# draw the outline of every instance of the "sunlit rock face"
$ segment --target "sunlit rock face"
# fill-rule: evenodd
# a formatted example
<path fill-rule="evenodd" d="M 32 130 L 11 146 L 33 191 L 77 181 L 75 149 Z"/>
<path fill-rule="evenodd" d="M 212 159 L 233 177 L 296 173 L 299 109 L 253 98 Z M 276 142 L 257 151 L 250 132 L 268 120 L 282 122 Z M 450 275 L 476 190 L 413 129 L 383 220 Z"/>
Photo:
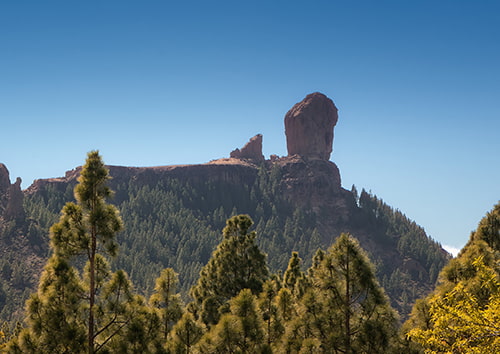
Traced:
<path fill-rule="evenodd" d="M 307 95 L 305 99 L 295 105 L 289 110 L 285 116 L 285 131 L 287 142 L 288 156 L 299 155 L 303 157 L 316 159 L 329 160 L 332 152 L 332 147 L 334 134 L 333 131 L 338 119 L 338 110 L 331 99 L 323 94 L 318 92 Z"/>
<path fill-rule="evenodd" d="M 263 136 L 260 134 L 255 135 L 257 136 L 252 137 L 249 141 L 241 150 L 237 148 L 230 153 L 230 158 L 250 159 L 259 161 L 263 161 L 264 157 L 262 153 L 262 146 Z"/>

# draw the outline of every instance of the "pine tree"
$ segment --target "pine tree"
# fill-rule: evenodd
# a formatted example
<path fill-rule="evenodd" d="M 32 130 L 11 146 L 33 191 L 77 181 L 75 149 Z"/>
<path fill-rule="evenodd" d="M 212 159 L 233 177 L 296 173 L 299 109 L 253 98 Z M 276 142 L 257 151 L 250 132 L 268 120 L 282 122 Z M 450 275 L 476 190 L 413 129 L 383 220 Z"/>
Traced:
<path fill-rule="evenodd" d="M 117 210 L 113 205 L 105 203 L 112 193 L 107 184 L 108 172 L 98 152 L 93 150 L 88 155 L 74 191 L 77 203 L 69 202 L 63 207 L 60 220 L 50 228 L 50 243 L 52 255 L 42 275 L 38 291 L 27 303 L 27 327 L 12 344 L 11 349 L 15 352 L 17 348 L 25 352 L 76 353 L 84 352 L 93 353 L 112 346 L 118 342 L 130 344 L 131 326 L 137 325 L 138 313 L 144 309 L 143 300 L 133 294 L 133 287 L 125 272 L 119 271 L 111 273 L 106 259 L 103 254 L 114 256 L 117 252 L 116 234 L 122 229 L 122 222 Z"/>
<path fill-rule="evenodd" d="M 294 293 L 297 285 L 304 276 L 304 274 L 301 270 L 301 265 L 302 261 L 297 252 L 292 252 L 292 255 L 289 261 L 288 266 L 284 274 L 283 279 L 283 285 Z"/>
<path fill-rule="evenodd" d="M 158 315 L 152 308 L 148 307 L 144 297 L 134 293 L 133 286 L 126 273 L 122 270 L 118 270 L 110 276 L 108 281 L 104 284 L 96 300 L 96 334 L 95 352 L 105 349 L 117 353 L 162 353 L 164 341 L 161 336 L 160 327 L 161 323 Z"/>
<path fill-rule="evenodd" d="M 436 351 L 463 352 L 497 352 L 500 344 L 499 333 L 495 323 L 498 319 L 498 302 L 500 291 L 497 280 L 500 276 L 500 244 L 499 240 L 500 226 L 500 202 L 480 221 L 476 231 L 472 233 L 468 242 L 456 258 L 452 259 L 441 271 L 438 278 L 439 282 L 433 293 L 416 303 L 412 311 L 410 318 L 404 325 L 403 329 L 418 348 L 424 349 L 430 352 Z"/>
<path fill-rule="evenodd" d="M 255 231 L 248 231 L 253 223 L 249 215 L 238 215 L 227 220 L 226 226 L 223 230 L 223 239 L 214 252 L 207 265 L 202 268 L 198 281 L 191 289 L 190 293 L 194 301 L 189 308 L 207 325 L 212 325 L 218 322 L 221 314 L 228 311 L 227 302 L 243 289 L 249 289 L 255 294 L 261 293 L 262 285 L 267 278 L 269 273 L 266 263 L 266 257 L 260 250 L 255 242 L 256 235 Z"/>
<path fill-rule="evenodd" d="M 477 229 L 471 236 L 470 242 L 474 242 L 476 240 L 482 240 L 486 242 L 493 250 L 500 253 L 500 239 L 499 235 L 500 225 L 500 202 L 494 206 L 492 210 L 487 213 L 485 217 L 483 217 L 479 224 Z"/>
<path fill-rule="evenodd" d="M 160 276 L 156 280 L 154 291 L 150 298 L 150 304 L 159 310 L 161 321 L 161 332 L 163 333 L 163 337 L 166 342 L 167 336 L 174 324 L 179 320 L 182 315 L 182 301 L 179 294 L 176 293 L 176 289 L 178 284 L 178 276 L 172 268 L 167 268 L 162 271 Z"/>
<path fill-rule="evenodd" d="M 22 330 L 18 337 L 8 344 L 8 352 L 19 353 L 80 353 L 85 352 L 86 344 L 86 330 L 81 305 L 81 300 L 84 294 L 84 290 L 76 270 L 68 264 L 68 262 L 53 254 L 48 261 L 41 276 L 37 293 L 31 295 L 26 307 L 28 328 Z"/>
<path fill-rule="evenodd" d="M 99 251 L 103 251 L 112 256 L 116 256 L 117 250 L 116 235 L 122 228 L 122 222 L 117 210 L 113 205 L 105 203 L 107 199 L 113 194 L 107 184 L 109 179 L 108 172 L 98 151 L 91 151 L 88 155 L 74 191 L 77 203 L 67 203 L 63 209 L 60 221 L 51 227 L 51 243 L 56 255 L 65 256 L 83 256 L 87 261 L 87 285 L 86 283 L 88 302 L 87 337 L 88 353 L 94 353 L 96 346 L 96 330 L 95 315 L 96 295 L 100 286 L 101 277 L 98 261 Z"/>
<path fill-rule="evenodd" d="M 256 298 L 249 289 L 244 289 L 236 296 L 230 300 L 230 312 L 223 315 L 218 323 L 207 332 L 197 346 L 199 351 L 202 353 L 260 353 L 270 349 L 264 338 L 263 322 L 260 314 L 257 308 Z"/>
<path fill-rule="evenodd" d="M 377 353 L 385 353 L 395 349 L 396 345 L 397 321 L 395 313 L 390 306 L 387 298 L 375 277 L 373 266 L 356 240 L 347 234 L 342 234 L 325 254 L 317 253 L 310 273 L 312 286 L 301 300 L 297 311 L 298 315 L 288 325 L 285 344 L 299 350 L 306 339 L 315 339 L 319 341 L 323 350 L 327 349 L 333 352 L 350 353 L 362 352 Z"/>
<path fill-rule="evenodd" d="M 291 292 L 288 288 L 281 288 L 278 292 L 276 299 L 276 303 L 278 308 L 279 316 L 286 322 L 290 321 L 296 314 L 295 311 L 295 299 Z"/>
<path fill-rule="evenodd" d="M 492 268 L 485 265 L 482 257 L 478 257 L 473 263 L 476 270 L 478 285 L 489 294 L 487 301 L 478 298 L 466 280 L 459 281 L 444 297 L 436 296 L 430 299 L 430 307 L 428 311 L 430 316 L 430 324 L 427 329 L 416 327 L 409 331 L 409 337 L 420 344 L 427 352 L 479 353 L 500 353 L 500 283 L 497 272 Z"/>
<path fill-rule="evenodd" d="M 263 290 L 259 296 L 258 303 L 264 324 L 264 330 L 267 344 L 269 348 L 280 340 L 284 332 L 284 323 L 282 316 L 280 316 L 279 309 L 277 303 L 278 288 L 279 286 L 278 281 L 274 280 L 267 280 L 263 286 Z"/>
<path fill-rule="evenodd" d="M 193 353 L 193 347 L 201 338 L 206 331 L 205 325 L 201 322 L 194 319 L 193 315 L 189 312 L 185 312 L 181 318 L 173 327 L 171 333 L 171 339 L 167 344 L 168 353 L 185 354 Z"/>

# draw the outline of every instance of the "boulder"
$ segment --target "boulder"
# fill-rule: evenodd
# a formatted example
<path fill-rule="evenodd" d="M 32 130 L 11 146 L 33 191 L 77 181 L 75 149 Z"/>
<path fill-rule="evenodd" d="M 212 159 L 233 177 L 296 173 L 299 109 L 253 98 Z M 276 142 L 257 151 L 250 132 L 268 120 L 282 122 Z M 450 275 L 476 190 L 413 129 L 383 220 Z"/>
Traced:
<path fill-rule="evenodd" d="M 317 92 L 307 95 L 305 99 L 295 105 L 289 110 L 285 116 L 285 131 L 287 143 L 288 156 L 299 155 L 303 157 L 324 160 L 329 160 L 331 155 L 334 135 L 333 131 L 338 119 L 338 110 L 331 99 L 323 94 Z"/>

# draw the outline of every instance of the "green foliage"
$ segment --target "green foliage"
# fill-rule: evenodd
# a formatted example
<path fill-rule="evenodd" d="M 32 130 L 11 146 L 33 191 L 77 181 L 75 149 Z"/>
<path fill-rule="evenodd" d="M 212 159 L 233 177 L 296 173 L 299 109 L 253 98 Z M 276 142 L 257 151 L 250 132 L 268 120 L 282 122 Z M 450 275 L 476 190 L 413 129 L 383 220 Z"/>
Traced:
<path fill-rule="evenodd" d="M 263 286 L 263 290 L 259 296 L 258 303 L 263 322 L 263 328 L 265 335 L 267 345 L 270 347 L 278 343 L 284 332 L 284 321 L 283 317 L 280 313 L 278 306 L 277 299 L 279 284 L 276 280 L 267 280 Z"/>
<path fill-rule="evenodd" d="M 297 252 L 292 252 L 292 257 L 291 257 L 287 268 L 285 271 L 283 278 L 283 284 L 286 288 L 290 289 L 293 293 L 301 280 L 305 276 L 300 267 L 302 261 L 299 256 Z"/>
<path fill-rule="evenodd" d="M 37 294 L 32 294 L 26 305 L 28 328 L 21 332 L 18 340 L 11 347 L 19 346 L 20 350 L 27 352 L 61 353 L 68 352 L 78 353 L 83 351 L 86 346 L 86 332 L 82 307 L 80 302 L 84 294 L 84 290 L 80 281 L 78 273 L 65 260 L 53 255 L 49 260 L 41 277 Z"/>
<path fill-rule="evenodd" d="M 373 267 L 355 239 L 343 233 L 327 252 L 317 251 L 307 276 L 300 269 L 301 261 L 297 253 L 293 253 L 283 279 L 278 276 L 269 276 L 265 256 L 256 245 L 256 231 L 250 231 L 252 220 L 246 215 L 238 215 L 227 220 L 222 240 L 201 272 L 199 280 L 192 290 L 194 301 L 183 310 L 177 290 L 178 277 L 172 268 L 164 269 L 158 278 L 148 304 L 142 296 L 135 294 L 131 281 L 123 270 L 111 272 L 105 257 L 95 254 L 93 269 L 88 262 L 80 272 L 67 261 L 72 258 L 78 265 L 77 245 L 89 245 L 84 230 L 77 228 L 72 238 L 66 236 L 72 228 L 66 225 L 52 227 L 53 235 L 60 231 L 62 237 L 50 243 L 55 250 L 41 278 L 38 291 L 28 303 L 28 326 L 5 347 L 9 352 L 58 353 L 70 352 L 149 353 L 264 353 L 295 352 L 299 353 L 336 351 L 350 353 L 358 352 L 381 353 L 396 351 L 396 318 L 375 278 Z M 89 288 L 95 289 L 93 347 L 87 340 L 88 313 L 92 310 L 87 301 Z M 60 219 L 82 220 L 72 216 L 69 207 Z M 70 245 L 58 246 L 65 236 Z"/>
<path fill-rule="evenodd" d="M 27 304 L 27 326 L 10 345 L 10 351 L 53 353 L 107 351 L 121 346 L 121 352 L 145 350 L 144 343 L 155 343 L 155 335 L 146 335 L 144 329 L 149 327 L 145 323 L 155 322 L 154 315 L 149 314 L 142 298 L 134 294 L 132 285 L 123 269 L 111 274 L 107 262 L 100 252 L 105 252 L 111 255 L 116 255 L 117 246 L 115 235 L 123 226 L 117 210 L 114 206 L 106 203 L 106 198 L 110 197 L 111 191 L 107 185 L 108 172 L 97 151 L 93 151 L 89 153 L 75 189 L 77 203 L 69 202 L 63 207 L 59 222 L 54 224 L 50 230 L 52 254 L 40 279 L 38 292 L 32 295 Z"/>
<path fill-rule="evenodd" d="M 430 299 L 430 306 L 428 310 L 430 318 L 430 325 L 426 328 L 415 328 L 409 331 L 409 337 L 420 344 L 429 353 L 451 352 L 456 353 L 496 353 L 500 351 L 500 290 L 500 284 L 497 271 L 485 265 L 482 257 L 478 257 L 473 263 L 476 271 L 478 286 L 490 295 L 485 299 L 479 298 L 471 287 L 467 280 L 461 280 L 444 296 L 435 296 Z"/>
<path fill-rule="evenodd" d="M 156 281 L 154 291 L 149 300 L 151 306 L 157 309 L 161 320 L 161 331 L 163 334 L 163 339 L 166 341 L 169 332 L 173 325 L 179 320 L 182 315 L 182 301 L 179 294 L 176 293 L 176 289 L 178 284 L 178 276 L 172 268 L 165 268 Z"/>
<path fill-rule="evenodd" d="M 401 212 L 390 207 L 381 200 L 363 189 L 359 197 L 359 205 L 364 215 L 360 222 L 371 226 L 373 233 L 372 238 L 389 249 L 393 247 L 396 248 L 403 260 L 403 264 L 396 266 L 389 260 L 377 263 L 377 273 L 382 285 L 391 299 L 392 305 L 399 311 L 404 319 L 409 312 L 415 300 L 427 294 L 434 286 L 439 272 L 451 257 L 442 248 L 440 244 L 426 235 L 424 229 L 408 218 Z"/>
<path fill-rule="evenodd" d="M 418 302 L 414 307 L 409 320 L 405 323 L 403 330 L 413 342 L 413 347 L 420 348 L 429 353 L 442 352 L 492 353 L 500 351 L 500 331 L 498 330 L 500 289 L 500 254 L 497 248 L 500 229 L 500 203 L 480 221 L 478 228 L 471 236 L 469 241 L 457 257 L 451 261 L 439 274 L 439 284 L 432 294 Z"/>
<path fill-rule="evenodd" d="M 321 262 L 316 265 L 310 280 L 312 286 L 298 302 L 297 315 L 289 321 L 283 345 L 293 351 L 307 350 L 302 347 L 305 340 L 307 348 L 312 348 L 316 346 L 336 352 L 349 353 L 361 352 L 372 353 L 384 353 L 397 350 L 398 343 L 393 340 L 397 337 L 397 316 L 390 306 L 386 296 L 376 280 L 373 266 L 355 239 L 346 234 L 342 234 L 331 248 L 323 256 L 320 252 L 317 258 L 322 258 Z"/>
<path fill-rule="evenodd" d="M 264 254 L 260 250 L 256 243 L 256 231 L 248 232 L 253 222 L 248 215 L 238 215 L 227 220 L 226 226 L 223 230 L 223 240 L 217 247 L 207 265 L 201 269 L 199 280 L 192 288 L 190 293 L 194 301 L 192 308 L 205 324 L 210 325 L 217 323 L 227 301 L 244 289 L 250 289 L 254 294 L 258 294 L 262 289 L 262 285 L 268 276 L 268 270 Z"/>
<path fill-rule="evenodd" d="M 263 325 L 261 315 L 258 310 L 255 297 L 249 289 L 244 289 L 230 301 L 230 313 L 224 314 L 215 326 L 214 326 L 203 337 L 198 345 L 198 350 L 202 353 L 261 353 L 266 346 L 264 336 Z"/>
<path fill-rule="evenodd" d="M 242 178 L 224 180 L 217 177 L 193 178 L 173 174 L 163 179 L 155 170 L 144 171 L 131 177 L 118 175 L 111 181 L 97 152 L 91 152 L 76 186 L 64 183 L 48 184 L 25 198 L 25 209 L 31 220 L 23 231 L 13 224 L 0 224 L 2 235 L 17 233 L 27 235 L 27 243 L 43 252 L 44 234 L 52 223 L 50 246 L 53 252 L 41 276 L 38 291 L 28 302 L 27 326 L 9 344 L 10 352 L 80 352 L 84 351 L 160 353 L 217 352 L 367 352 L 390 352 L 397 349 L 396 317 L 375 277 L 387 288 L 399 309 L 405 311 L 413 300 L 429 289 L 447 258 L 437 243 L 429 239 L 423 230 L 401 213 L 364 191 L 358 196 L 355 187 L 349 217 L 334 227 L 359 232 L 361 244 L 390 249 L 396 260 L 372 252 L 373 265 L 354 238 L 342 235 L 326 253 L 320 249 L 333 240 L 324 221 L 329 216 L 304 208 L 298 208 L 282 197 L 282 179 L 280 165 L 264 164 L 259 170 L 249 169 Z M 0 259 L 0 275 L 9 281 L 0 284 L 0 303 L 9 298 L 14 284 L 25 287 L 31 277 L 13 258 Z M 451 269 L 446 275 L 454 285 L 470 273 L 473 278 L 478 273 L 473 261 Z M 481 229 L 482 239 L 493 243 L 495 233 L 489 222 Z M 417 312 L 432 325 L 428 315 L 429 303 L 424 301 Z M 493 292 L 473 292 L 475 298 L 490 303 Z M 186 300 L 189 287 L 194 301 L 183 310 L 181 296 Z M 269 254 L 269 268 L 278 273 L 270 276 L 263 249 Z M 107 200 L 112 194 L 108 182 L 116 192 L 111 206 Z M 136 294 L 131 279 L 137 284 L 142 295 Z M 64 338 L 75 337 L 78 345 Z M 118 233 L 122 228 L 121 215 L 124 220 L 124 232 Z M 49 336 L 58 330 L 62 336 Z M 485 266 L 492 267 L 485 255 Z M 63 209 L 58 222 L 57 211 Z M 218 231 L 223 228 L 222 242 Z M 306 273 L 301 266 L 310 267 Z"/>
<path fill-rule="evenodd" d="M 220 239 L 220 232 L 228 218 L 243 213 L 250 215 L 255 222 L 255 231 L 259 236 L 255 243 L 268 255 L 269 269 L 274 272 L 285 271 L 292 251 L 298 252 L 304 260 L 303 267 L 308 267 L 317 249 L 327 247 L 332 241 L 331 235 L 337 235 L 346 230 L 358 236 L 361 244 L 368 250 L 377 270 L 377 277 L 386 290 L 396 308 L 404 315 L 408 313 L 414 300 L 431 290 L 438 273 L 448 259 L 437 243 L 429 239 L 423 230 L 397 210 L 390 208 L 379 199 L 363 191 L 358 199 L 359 205 L 352 203 L 348 220 L 341 224 L 325 227 L 325 221 L 332 216 L 319 214 L 307 208 L 299 208 L 283 198 L 282 183 L 282 171 L 279 164 L 263 164 L 259 169 L 248 168 L 235 178 L 223 178 L 209 174 L 206 178 L 188 177 L 175 173 L 164 174 L 153 169 L 130 173 L 120 169 L 112 170 L 114 178 L 108 181 L 115 192 L 112 200 L 124 221 L 124 231 L 118 234 L 115 240 L 120 246 L 120 252 L 109 261 L 112 270 L 124 269 L 141 294 L 148 297 L 152 294 L 158 274 L 165 268 L 174 268 L 179 274 L 179 292 L 184 301 L 188 301 L 189 289 L 196 283 L 201 269 L 209 260 Z M 74 183 L 46 183 L 34 192 L 26 195 L 24 202 L 26 213 L 30 221 L 30 237 L 45 258 L 47 246 L 47 233 L 49 226 L 56 222 L 59 212 L 66 202 L 78 203 L 73 194 Z M 14 305 L 30 293 L 22 294 L 25 288 L 35 289 L 37 278 L 28 271 L 36 267 L 32 263 L 22 266 L 17 253 L 9 253 L 0 262 L 0 283 L 5 293 L 6 303 L 0 315 L 10 319 L 18 306 Z M 13 274 L 3 279 L 1 272 L 4 259 L 6 273 Z M 393 250 L 390 256 L 385 250 Z M 372 249 L 373 244 L 380 248 Z M 116 245 L 109 243 L 111 249 Z"/>
<path fill-rule="evenodd" d="M 490 248 L 496 252 L 500 252 L 500 239 L 499 235 L 500 225 L 500 203 L 497 203 L 491 211 L 487 213 L 485 217 L 481 220 L 476 231 L 472 234 L 470 242 L 474 242 L 476 240 L 482 240 L 486 242 Z"/>
<path fill-rule="evenodd" d="M 193 316 L 190 312 L 185 312 L 181 318 L 172 329 L 171 340 L 167 344 L 167 349 L 169 353 L 184 354 L 191 353 L 194 346 L 201 338 L 206 331 L 205 325 L 200 321 L 195 320 Z"/>

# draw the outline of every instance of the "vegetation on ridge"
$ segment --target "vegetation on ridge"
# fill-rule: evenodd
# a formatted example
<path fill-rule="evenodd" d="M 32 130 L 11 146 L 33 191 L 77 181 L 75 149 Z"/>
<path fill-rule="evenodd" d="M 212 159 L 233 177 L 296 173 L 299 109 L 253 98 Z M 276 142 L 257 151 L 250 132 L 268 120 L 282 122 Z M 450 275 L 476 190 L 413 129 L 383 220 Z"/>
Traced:
<path fill-rule="evenodd" d="M 152 293 L 157 275 L 165 268 L 174 268 L 179 275 L 179 291 L 185 302 L 190 288 L 196 281 L 200 270 L 208 261 L 220 238 L 220 231 L 230 217 L 242 213 L 250 215 L 255 222 L 255 230 L 260 236 L 257 240 L 258 245 L 268 256 L 268 265 L 271 272 L 285 271 L 291 251 L 298 252 L 308 267 L 317 248 L 327 248 L 341 232 L 349 232 L 356 236 L 375 264 L 377 277 L 391 299 L 391 303 L 403 317 L 409 313 L 413 302 L 431 290 L 437 275 L 449 258 L 439 244 L 428 237 L 424 230 L 400 212 L 388 206 L 380 199 L 365 191 L 342 194 L 339 198 L 345 198 L 350 209 L 338 222 L 325 226 L 324 221 L 330 219 L 330 215 L 296 205 L 283 197 L 282 186 L 282 170 L 278 164 L 263 163 L 259 168 L 236 171 L 238 182 L 224 180 L 216 175 L 202 179 L 177 177 L 152 171 L 130 176 L 123 175 L 123 169 L 110 169 L 113 177 L 109 182 L 115 193 L 111 201 L 119 211 L 124 223 L 124 231 L 117 235 L 120 251 L 116 258 L 110 259 L 111 270 L 125 269 L 141 294 L 148 296 Z M 49 182 L 25 195 L 24 208 L 28 217 L 23 228 L 30 231 L 20 231 L 15 235 L 3 233 L 3 239 L 22 241 L 29 246 L 26 252 L 14 252 L 6 245 L 6 256 L 0 260 L 0 275 L 5 295 L 0 317 L 14 322 L 22 317 L 22 304 L 33 289 L 40 269 L 48 254 L 48 229 L 59 219 L 59 212 L 66 202 L 74 200 L 73 191 L 76 181 L 70 179 L 66 182 Z M 18 260 L 19 254 L 35 254 L 38 266 L 28 265 L 24 262 L 32 256 Z"/>
<path fill-rule="evenodd" d="M 226 220 L 222 240 L 208 258 L 190 292 L 192 301 L 184 305 L 179 293 L 177 273 L 170 267 L 159 271 L 149 299 L 138 293 L 124 270 L 109 267 L 105 253 L 112 257 L 119 248 L 114 236 L 123 226 L 116 206 L 104 202 L 111 194 L 107 184 L 107 172 L 97 152 L 91 152 L 74 191 L 77 202 L 67 202 L 62 208 L 62 214 L 51 228 L 50 256 L 41 275 L 37 290 L 26 303 L 26 327 L 19 326 L 14 330 L 2 326 L 0 333 L 0 349 L 14 353 L 130 353 L 217 353 L 238 352 L 283 353 L 321 352 L 325 353 L 474 352 L 492 352 L 500 350 L 500 332 L 497 325 L 500 311 L 499 255 L 500 203 L 483 218 L 466 247 L 439 274 L 439 284 L 432 294 L 417 301 L 400 334 L 398 318 L 376 276 L 376 269 L 385 266 L 380 260 L 373 263 L 355 238 L 343 232 L 326 251 L 319 248 L 311 258 L 306 272 L 299 253 L 293 251 L 284 272 L 269 271 L 267 259 L 257 242 L 261 235 L 251 229 L 254 221 L 247 215 L 235 215 Z M 420 247 L 408 247 L 406 238 L 412 235 L 415 246 L 426 239 L 421 229 L 378 199 L 363 191 L 356 202 L 364 213 L 357 216 L 379 231 L 372 233 L 378 242 L 399 242 L 407 256 L 431 266 Z"/>

